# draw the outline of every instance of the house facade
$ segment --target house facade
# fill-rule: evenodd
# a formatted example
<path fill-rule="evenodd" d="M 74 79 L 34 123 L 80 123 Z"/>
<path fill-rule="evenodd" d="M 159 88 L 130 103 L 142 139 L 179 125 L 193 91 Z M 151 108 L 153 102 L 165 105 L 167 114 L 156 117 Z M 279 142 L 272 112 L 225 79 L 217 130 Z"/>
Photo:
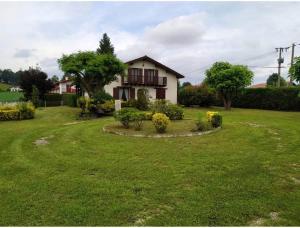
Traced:
<path fill-rule="evenodd" d="M 183 75 L 147 56 L 145 56 L 126 62 L 128 67 L 126 76 L 118 76 L 117 80 L 104 87 L 105 91 L 110 94 L 116 99 L 128 100 L 137 98 L 137 94 L 139 89 L 147 89 L 150 100 L 159 99 L 165 99 L 175 104 L 177 103 L 177 84 L 179 79 L 184 77 Z"/>
<path fill-rule="evenodd" d="M 65 80 L 61 80 L 60 82 L 56 83 L 54 87 L 51 92 L 52 93 L 57 93 L 61 94 L 66 93 L 76 93 L 76 88 L 74 84 L 73 86 L 73 81 L 68 79 L 67 77 Z"/>

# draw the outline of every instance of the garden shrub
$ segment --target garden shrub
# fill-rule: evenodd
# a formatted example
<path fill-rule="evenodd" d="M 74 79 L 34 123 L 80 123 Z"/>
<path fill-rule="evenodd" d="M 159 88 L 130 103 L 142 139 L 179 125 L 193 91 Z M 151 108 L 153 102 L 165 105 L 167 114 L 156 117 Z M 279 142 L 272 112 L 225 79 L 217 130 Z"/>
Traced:
<path fill-rule="evenodd" d="M 128 101 L 123 101 L 122 99 L 121 106 L 123 108 L 129 107 L 136 108 L 137 106 L 137 100 L 133 99 L 129 99 Z"/>
<path fill-rule="evenodd" d="M 142 110 L 144 111 L 149 109 L 149 101 L 148 90 L 146 89 L 139 89 L 137 92 L 137 96 L 136 107 L 137 109 Z"/>
<path fill-rule="evenodd" d="M 209 122 L 202 120 L 198 120 L 196 123 L 196 128 L 191 131 L 198 131 L 202 132 L 207 131 L 212 129 L 212 124 Z"/>
<path fill-rule="evenodd" d="M 167 116 L 172 120 L 179 120 L 183 119 L 184 115 L 183 109 L 177 105 L 173 104 L 170 102 L 166 100 L 156 100 L 152 103 L 151 103 L 150 107 L 153 114 L 156 113 L 163 113 Z"/>
<path fill-rule="evenodd" d="M 103 112 L 107 114 L 110 113 L 114 112 L 115 108 L 115 104 L 114 100 L 108 100 L 106 101 L 102 104 L 97 105 L 97 107 L 101 109 L 102 111 L 103 109 Z"/>
<path fill-rule="evenodd" d="M 184 115 L 183 109 L 177 105 L 172 104 L 168 104 L 167 109 L 165 114 L 172 120 L 179 120 L 183 119 Z"/>
<path fill-rule="evenodd" d="M 143 121 L 145 120 L 145 114 L 141 112 L 133 112 L 132 115 L 132 120 L 134 125 L 134 129 L 138 131 L 142 129 L 143 125 Z"/>
<path fill-rule="evenodd" d="M 145 112 L 144 115 L 144 119 L 147 120 L 152 120 L 153 113 L 151 112 Z"/>
<path fill-rule="evenodd" d="M 93 96 L 93 98 L 95 102 L 95 103 L 100 104 L 98 103 L 102 104 L 106 102 L 104 101 L 108 101 L 113 100 L 113 97 L 108 93 L 107 93 L 103 90 L 102 90 L 98 92 Z"/>
<path fill-rule="evenodd" d="M 0 110 L 0 121 L 15 120 L 19 120 L 20 118 L 20 112 L 16 109 L 13 109 L 9 110 Z"/>
<path fill-rule="evenodd" d="M 26 102 L 22 102 L 14 105 L 0 105 L 0 119 L 1 121 L 14 120 L 19 120 L 30 119 L 34 118 L 35 109 L 32 103 L 30 102 L 24 103 Z"/>
<path fill-rule="evenodd" d="M 220 112 L 213 112 L 209 111 L 205 114 L 207 115 L 207 120 L 210 124 L 211 122 L 212 127 L 217 128 L 217 127 L 221 127 L 222 125 L 222 118 L 221 114 L 218 113 Z"/>
<path fill-rule="evenodd" d="M 82 96 L 77 99 L 77 104 L 79 108 L 80 106 L 81 110 L 81 114 L 94 113 L 96 112 L 96 105 L 94 104 L 94 100 L 88 97 L 86 97 Z"/>
<path fill-rule="evenodd" d="M 133 108 L 123 108 L 120 110 L 115 112 L 114 114 L 114 118 L 120 122 L 124 127 L 125 128 L 129 128 L 131 122 L 134 120 L 134 116 L 137 110 Z"/>
<path fill-rule="evenodd" d="M 219 114 L 215 114 L 211 117 L 211 121 L 210 121 L 213 128 L 221 127 L 222 125 L 222 116 Z"/>
<path fill-rule="evenodd" d="M 32 103 L 28 102 L 21 102 L 16 105 L 16 106 L 19 111 L 20 115 L 20 119 L 30 119 L 34 118 L 35 110 L 35 109 Z"/>
<path fill-rule="evenodd" d="M 165 132 L 167 127 L 170 122 L 170 120 L 165 114 L 161 113 L 155 113 L 152 118 L 152 121 L 155 127 L 157 132 L 159 133 L 163 133 Z"/>
<path fill-rule="evenodd" d="M 216 112 L 209 111 L 206 113 L 207 119 L 208 120 L 206 121 L 211 122 L 213 116 L 220 113 Z"/>
<path fill-rule="evenodd" d="M 62 93 L 62 97 L 63 105 L 64 105 L 72 107 L 77 107 L 77 95 L 73 93 L 64 93 L 63 95 Z"/>
<path fill-rule="evenodd" d="M 216 94 L 214 89 L 207 86 L 208 85 L 202 84 L 204 85 L 196 86 L 186 86 L 179 91 L 178 96 L 178 102 L 183 105 L 188 107 L 191 106 L 197 106 L 208 107 L 214 104 Z"/>

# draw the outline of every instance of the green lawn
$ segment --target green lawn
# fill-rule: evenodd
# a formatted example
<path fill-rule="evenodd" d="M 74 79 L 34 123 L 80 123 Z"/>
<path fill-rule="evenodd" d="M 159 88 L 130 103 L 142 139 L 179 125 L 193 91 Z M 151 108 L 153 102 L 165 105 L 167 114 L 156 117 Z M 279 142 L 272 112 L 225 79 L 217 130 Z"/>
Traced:
<path fill-rule="evenodd" d="M 8 89 L 13 86 L 10 85 L 5 83 L 0 83 L 0 92 L 3 91 L 7 91 L 7 89 Z"/>
<path fill-rule="evenodd" d="M 113 118 L 109 117 L 76 123 L 75 116 L 79 110 L 65 107 L 54 107 L 38 110 L 35 120 L 0 122 L 1 131 L 0 138 L 0 225 L 36 226 L 75 225 L 129 225 L 156 225 L 167 226 L 180 225 L 191 226 L 200 225 L 204 226 L 227 225 L 300 225 L 300 113 L 234 109 L 229 112 L 221 112 L 224 116 L 224 129 L 209 135 L 190 137 L 154 139 L 114 135 L 102 132 L 102 126 L 113 123 Z M 204 112 L 208 109 L 185 109 L 186 118 L 196 118 L 198 112 Z M 46 137 L 47 145 L 35 145 L 34 141 Z"/>
<path fill-rule="evenodd" d="M 0 102 L 14 102 L 19 101 L 19 99 L 23 97 L 23 93 L 21 92 L 1 92 L 0 90 Z"/>

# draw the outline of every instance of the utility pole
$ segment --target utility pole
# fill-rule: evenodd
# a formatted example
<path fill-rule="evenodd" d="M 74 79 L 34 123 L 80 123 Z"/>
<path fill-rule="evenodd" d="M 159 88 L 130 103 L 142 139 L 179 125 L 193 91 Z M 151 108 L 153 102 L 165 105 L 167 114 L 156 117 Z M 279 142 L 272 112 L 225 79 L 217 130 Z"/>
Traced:
<path fill-rule="evenodd" d="M 294 42 L 291 47 L 292 47 L 291 58 L 291 68 L 293 66 L 294 62 L 294 52 L 296 44 Z M 292 75 L 290 75 L 290 85 L 292 85 L 293 81 Z"/>
<path fill-rule="evenodd" d="M 277 62 L 278 60 L 278 77 L 277 86 L 279 89 L 280 85 L 280 79 L 281 69 L 281 65 L 284 61 L 283 57 L 282 59 L 282 53 L 283 49 L 281 46 L 280 48 L 276 48 L 276 51 L 279 52 L 279 56 Z"/>
<path fill-rule="evenodd" d="M 280 85 L 280 81 L 281 69 L 281 65 L 284 61 L 284 58 L 282 58 L 282 53 L 285 49 L 286 52 L 290 47 L 278 47 L 280 48 L 275 48 L 276 51 L 279 52 L 279 57 L 277 61 L 278 61 L 278 77 L 277 86 L 279 89 Z"/>

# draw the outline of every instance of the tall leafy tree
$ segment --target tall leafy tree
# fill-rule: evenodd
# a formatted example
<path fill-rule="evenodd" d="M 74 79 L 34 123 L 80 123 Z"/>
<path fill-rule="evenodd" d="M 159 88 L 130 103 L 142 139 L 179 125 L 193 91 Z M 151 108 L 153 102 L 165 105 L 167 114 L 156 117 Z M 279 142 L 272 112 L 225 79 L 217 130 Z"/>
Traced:
<path fill-rule="evenodd" d="M 278 74 L 276 73 L 272 73 L 274 74 L 271 74 L 268 78 L 266 82 L 268 87 L 277 87 L 278 83 Z M 280 75 L 280 87 L 283 87 L 287 85 L 287 84 L 286 80 L 282 77 Z"/>
<path fill-rule="evenodd" d="M 108 54 L 115 55 L 114 52 L 114 47 L 111 42 L 109 36 L 105 33 L 104 33 L 101 40 L 99 42 L 99 46 L 97 50 L 97 53 L 100 54 Z"/>
<path fill-rule="evenodd" d="M 54 83 L 54 84 L 59 82 L 59 77 L 57 75 L 53 75 L 51 78 L 52 83 Z"/>
<path fill-rule="evenodd" d="M 104 89 L 104 86 L 117 79 L 117 75 L 122 75 L 126 69 L 126 65 L 113 55 L 109 54 L 98 54 L 95 52 L 87 51 L 85 52 L 79 52 L 68 55 L 63 55 L 58 61 L 61 70 L 66 74 L 70 74 L 80 81 L 80 84 L 90 97 L 94 97 L 96 93 Z"/>
<path fill-rule="evenodd" d="M 206 75 L 205 82 L 210 86 L 216 89 L 218 93 L 223 100 L 224 106 L 226 110 L 230 110 L 233 96 L 241 89 L 251 84 L 253 77 L 253 72 L 248 69 L 247 66 L 239 65 L 233 65 L 227 62 L 217 62 L 212 65 L 212 67 L 206 71 Z"/>
<path fill-rule="evenodd" d="M 294 64 L 289 68 L 289 72 L 291 78 L 292 76 L 292 80 L 297 82 L 300 83 L 300 57 L 295 57 L 294 60 Z"/>
<path fill-rule="evenodd" d="M 53 87 L 53 84 L 45 72 L 41 71 L 41 69 L 37 68 L 28 68 L 30 69 L 21 72 L 20 75 L 20 86 L 22 89 L 24 93 L 25 98 L 29 101 L 32 97 L 32 94 L 34 86 L 38 89 L 38 93 L 40 98 L 43 98 L 45 93 L 49 92 Z"/>

